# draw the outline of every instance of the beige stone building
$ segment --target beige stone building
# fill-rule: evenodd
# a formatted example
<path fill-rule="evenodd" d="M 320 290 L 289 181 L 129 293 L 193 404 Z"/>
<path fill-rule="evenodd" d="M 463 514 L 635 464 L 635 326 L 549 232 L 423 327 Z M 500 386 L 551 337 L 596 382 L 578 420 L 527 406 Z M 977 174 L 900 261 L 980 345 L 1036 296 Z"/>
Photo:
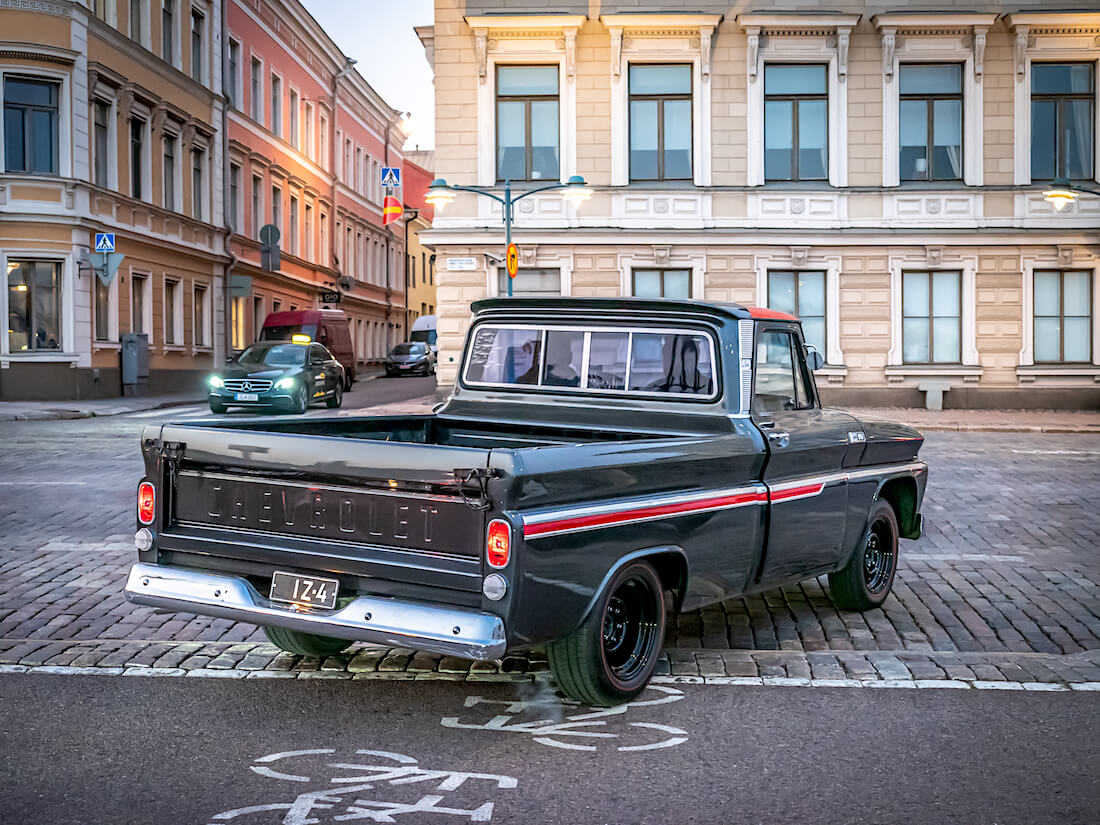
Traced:
<path fill-rule="evenodd" d="M 517 190 L 582 174 L 595 194 L 576 210 L 553 191 L 518 203 L 513 231 L 521 256 L 516 292 L 581 296 L 658 295 L 771 306 L 800 314 L 809 340 L 827 356 L 818 383 L 829 402 L 922 405 L 927 387 L 947 386 L 946 407 L 1095 407 L 1100 405 L 1100 197 L 1085 194 L 1060 213 L 1043 200 L 1044 184 L 1061 177 L 1098 189 L 1100 12 L 1067 12 L 1040 0 L 1025 14 L 993 1 L 958 9 L 948 2 L 807 5 L 698 1 L 690 13 L 653 1 L 565 3 L 552 14 L 535 4 L 437 0 L 433 32 L 420 34 L 434 66 L 436 95 L 435 174 L 453 184 L 497 187 L 509 178 Z M 422 237 L 437 253 L 441 386 L 453 383 L 471 301 L 503 291 L 501 210 L 489 199 L 460 193 Z"/>
<path fill-rule="evenodd" d="M 119 395 L 121 336 L 133 332 L 147 335 L 149 378 L 145 391 L 160 392 L 198 388 L 209 369 L 221 360 L 224 245 L 221 190 L 222 147 L 218 128 L 222 115 L 220 59 L 221 0 L 86 0 L 3 0 L 0 4 L 0 83 L 4 128 L 0 145 L 0 267 L 5 277 L 0 303 L 8 330 L 0 340 L 0 399 L 84 398 Z M 106 284 L 88 266 L 96 232 L 113 233 L 123 259 L 116 275 Z"/>

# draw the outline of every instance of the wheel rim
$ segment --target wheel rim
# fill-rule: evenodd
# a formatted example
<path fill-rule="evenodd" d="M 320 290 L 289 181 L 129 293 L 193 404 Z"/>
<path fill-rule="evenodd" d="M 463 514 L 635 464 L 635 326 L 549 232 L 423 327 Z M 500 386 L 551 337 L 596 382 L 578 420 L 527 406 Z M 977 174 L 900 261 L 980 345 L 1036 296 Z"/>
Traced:
<path fill-rule="evenodd" d="M 878 519 L 872 526 L 867 538 L 863 555 L 863 572 L 865 585 L 871 594 L 881 593 L 889 584 L 892 578 L 895 563 L 892 536 L 889 524 L 885 519 Z"/>
<path fill-rule="evenodd" d="M 611 674 L 619 681 L 628 682 L 645 672 L 650 664 L 660 641 L 658 637 L 660 622 L 656 606 L 657 598 L 649 582 L 639 577 L 631 577 L 622 582 L 609 599 L 605 608 L 602 632 L 603 655 Z"/>
<path fill-rule="evenodd" d="M 338 385 L 335 390 L 334 397 L 338 406 L 342 400 L 343 390 Z"/>

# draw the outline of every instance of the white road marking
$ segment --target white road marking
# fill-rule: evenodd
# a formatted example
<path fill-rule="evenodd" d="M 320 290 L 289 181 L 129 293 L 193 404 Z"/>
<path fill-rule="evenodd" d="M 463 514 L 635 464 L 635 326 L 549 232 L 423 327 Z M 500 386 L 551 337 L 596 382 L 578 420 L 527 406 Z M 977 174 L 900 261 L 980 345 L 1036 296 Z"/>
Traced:
<path fill-rule="evenodd" d="M 1093 456 L 1100 455 L 1100 450 L 1065 450 L 1043 449 L 1012 449 L 1011 453 L 1022 455 L 1038 455 L 1061 456 Z"/>
<path fill-rule="evenodd" d="M 43 481 L 27 480 L 25 481 L 0 481 L 0 486 L 18 486 L 20 487 L 33 485 L 40 486 L 69 486 L 71 485 L 80 486 L 86 485 L 90 482 L 82 481 L 52 480 Z"/>

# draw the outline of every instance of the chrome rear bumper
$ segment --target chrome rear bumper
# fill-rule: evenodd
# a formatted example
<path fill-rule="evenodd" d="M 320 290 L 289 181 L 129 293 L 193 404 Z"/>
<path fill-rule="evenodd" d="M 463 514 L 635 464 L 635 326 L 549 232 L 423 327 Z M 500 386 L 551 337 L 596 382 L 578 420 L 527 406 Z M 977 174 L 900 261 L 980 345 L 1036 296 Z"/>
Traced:
<path fill-rule="evenodd" d="M 139 563 L 132 566 L 124 592 L 127 599 L 139 604 L 284 628 L 313 634 L 408 648 L 481 661 L 501 658 L 507 649 L 503 619 L 492 614 L 372 596 L 360 596 L 342 608 L 331 610 L 299 610 L 267 600 L 244 578 Z"/>

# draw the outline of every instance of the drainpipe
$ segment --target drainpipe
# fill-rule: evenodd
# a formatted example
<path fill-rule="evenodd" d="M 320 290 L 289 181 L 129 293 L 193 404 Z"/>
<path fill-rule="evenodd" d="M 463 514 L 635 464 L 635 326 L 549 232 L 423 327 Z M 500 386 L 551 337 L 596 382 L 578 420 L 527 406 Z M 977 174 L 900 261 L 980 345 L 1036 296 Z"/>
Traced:
<path fill-rule="evenodd" d="M 228 51 L 228 5 L 234 0 L 222 0 L 221 13 L 221 71 L 223 106 L 221 128 L 221 134 L 223 169 L 223 222 L 225 230 L 224 250 L 229 258 L 229 262 L 224 271 L 223 298 L 223 326 L 225 346 L 223 357 L 228 357 L 232 350 L 231 301 L 230 280 L 238 260 L 231 248 L 231 238 L 236 228 L 234 224 L 236 216 L 230 216 L 230 169 L 228 124 L 229 102 L 236 90 L 227 89 L 229 80 Z M 217 367 L 216 357 L 213 366 Z"/>
<path fill-rule="evenodd" d="M 330 154 L 331 172 L 332 212 L 330 226 L 330 250 L 331 260 L 337 263 L 336 286 L 339 291 L 339 280 L 342 273 L 342 261 L 337 254 L 339 238 L 336 229 L 336 218 L 338 211 L 337 194 L 336 155 L 340 148 L 337 141 L 338 106 L 337 101 L 338 84 L 340 79 L 352 70 L 357 61 L 345 56 L 346 63 L 344 67 L 334 74 L 332 84 L 331 101 L 332 119 L 330 139 L 331 149 Z"/>
<path fill-rule="evenodd" d="M 385 351 L 388 353 L 392 347 L 390 325 L 390 320 L 392 305 L 391 292 L 391 265 L 392 251 L 391 246 L 392 232 L 384 225 L 386 249 L 385 261 L 386 283 L 385 339 Z M 384 167 L 389 165 L 389 151 L 390 135 L 394 120 L 387 120 L 384 150 Z M 387 194 L 383 191 L 383 205 Z"/>

